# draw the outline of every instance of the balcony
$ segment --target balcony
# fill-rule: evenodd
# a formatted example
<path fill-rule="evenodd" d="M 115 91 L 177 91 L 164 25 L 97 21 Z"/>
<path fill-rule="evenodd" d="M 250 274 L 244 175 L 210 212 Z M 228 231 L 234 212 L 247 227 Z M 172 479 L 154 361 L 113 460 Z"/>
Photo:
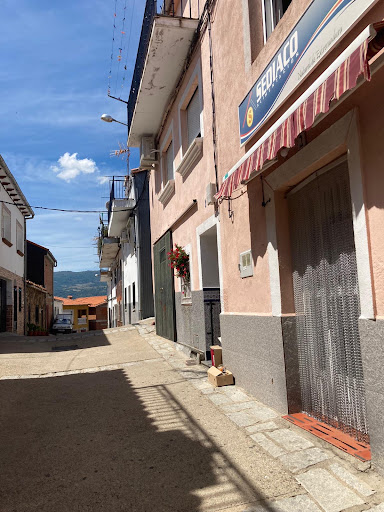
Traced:
<path fill-rule="evenodd" d="M 104 237 L 101 243 L 101 247 L 99 257 L 100 257 L 100 261 L 99 268 L 110 268 L 112 265 L 116 257 L 119 250 L 119 246 L 120 240 L 118 237 Z"/>
<path fill-rule="evenodd" d="M 100 220 L 99 235 L 97 239 L 97 246 L 99 258 L 99 268 L 104 269 L 102 274 L 111 267 L 118 253 L 120 245 L 120 237 L 112 237 L 108 236 L 107 213 L 105 213 L 100 215 Z"/>
<path fill-rule="evenodd" d="M 103 269 L 101 270 L 100 271 L 100 281 L 103 282 L 109 282 L 110 278 L 111 280 L 112 275 L 111 271 Z"/>
<path fill-rule="evenodd" d="M 110 189 L 110 199 L 108 203 L 108 237 L 120 237 L 122 230 L 125 228 L 135 206 L 135 200 L 131 198 L 126 197 L 127 193 L 127 187 L 126 180 L 117 180 L 113 178 Z"/>
<path fill-rule="evenodd" d="M 200 13 L 196 13 L 197 18 L 192 18 L 191 0 L 181 0 L 177 3 L 169 0 L 164 2 L 158 14 L 156 0 L 147 0 L 144 15 L 142 29 L 128 104 L 128 145 L 135 147 L 139 146 L 142 135 L 154 135 L 159 131 L 162 119 L 171 95 L 175 88 L 184 66 L 199 23 L 198 17 Z"/>

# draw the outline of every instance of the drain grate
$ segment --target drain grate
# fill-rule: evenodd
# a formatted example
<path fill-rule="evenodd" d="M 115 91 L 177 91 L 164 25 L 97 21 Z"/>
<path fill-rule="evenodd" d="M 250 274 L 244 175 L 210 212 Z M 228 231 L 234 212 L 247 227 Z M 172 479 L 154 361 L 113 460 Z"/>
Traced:
<path fill-rule="evenodd" d="M 78 345 L 69 345 L 67 346 L 58 346 L 52 347 L 52 351 L 67 351 L 80 349 Z"/>
<path fill-rule="evenodd" d="M 347 453 L 363 461 L 367 461 L 371 460 L 371 454 L 370 445 L 357 440 L 337 429 L 313 418 L 304 413 L 290 414 L 292 415 L 283 416 L 283 418 L 301 428 L 310 432 L 314 435 L 324 440 Z"/>

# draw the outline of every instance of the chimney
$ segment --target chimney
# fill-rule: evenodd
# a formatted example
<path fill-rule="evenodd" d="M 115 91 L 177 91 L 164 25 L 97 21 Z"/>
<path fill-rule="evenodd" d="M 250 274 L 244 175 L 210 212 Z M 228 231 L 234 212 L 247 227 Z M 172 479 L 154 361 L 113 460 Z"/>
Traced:
<path fill-rule="evenodd" d="M 72 295 L 68 295 L 67 298 L 68 299 L 73 299 L 73 296 Z"/>

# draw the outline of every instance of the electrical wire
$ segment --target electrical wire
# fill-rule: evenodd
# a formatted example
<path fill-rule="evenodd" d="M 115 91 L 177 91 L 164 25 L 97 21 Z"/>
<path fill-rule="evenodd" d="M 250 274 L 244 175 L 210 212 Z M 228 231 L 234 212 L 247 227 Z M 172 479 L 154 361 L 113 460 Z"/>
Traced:
<path fill-rule="evenodd" d="M 121 31 L 120 46 L 118 49 L 119 51 L 118 59 L 118 63 L 116 75 L 115 92 L 115 97 L 117 93 L 117 88 L 119 73 L 120 65 L 122 57 L 123 45 L 123 37 L 125 34 L 125 30 L 126 10 L 126 6 L 127 0 L 125 0 L 123 11 L 123 15 Z"/>
<path fill-rule="evenodd" d="M 74 213 L 102 213 L 103 210 L 80 210 L 68 209 L 52 208 L 41 206 L 32 205 L 28 205 L 28 207 L 36 209 L 39 209 L 51 211 L 65 212 Z M 18 207 L 21 206 L 27 207 L 26 205 L 22 205 L 22 204 L 19 205 L 13 202 L 9 202 L 4 200 L 0 200 L 0 203 L 4 204 Z M 127 210 L 131 210 L 129 209 L 127 208 Z M 119 211 L 123 211 L 125 210 L 121 210 Z"/>
<path fill-rule="evenodd" d="M 27 205 L 31 208 L 35 209 L 39 209 L 49 211 L 54 211 L 66 213 L 105 213 L 105 210 L 83 210 L 69 209 L 53 208 L 41 206 L 33 205 Z M 145 191 L 145 184 L 148 179 L 148 175 L 144 182 L 142 190 L 138 199 L 134 207 L 130 208 L 119 209 L 119 211 L 132 211 L 136 210 L 140 202 Z M 17 207 L 22 205 L 18 205 L 13 202 L 6 201 L 4 200 L 0 200 L 0 203 Z"/>
<path fill-rule="evenodd" d="M 121 88 L 123 89 L 124 88 L 126 76 L 128 59 L 130 51 L 131 36 L 132 30 L 132 24 L 134 16 L 135 10 L 135 6 L 136 0 L 134 0 L 133 4 L 132 11 L 130 26 L 129 31 L 128 40 L 125 63 L 124 67 L 124 71 L 122 80 L 122 84 Z"/>
<path fill-rule="evenodd" d="M 111 83 L 111 79 L 113 63 L 113 54 L 115 37 L 116 21 L 116 14 L 117 0 L 115 0 L 114 11 L 113 31 L 112 37 L 111 52 L 111 58 L 110 69 L 108 79 L 108 96 L 109 96 L 111 91 L 110 89 Z"/>

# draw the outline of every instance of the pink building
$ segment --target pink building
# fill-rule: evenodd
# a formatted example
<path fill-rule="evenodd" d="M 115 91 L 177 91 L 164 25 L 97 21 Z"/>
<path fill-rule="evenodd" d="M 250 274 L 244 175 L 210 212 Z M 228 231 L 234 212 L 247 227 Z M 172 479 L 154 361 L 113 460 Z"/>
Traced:
<path fill-rule="evenodd" d="M 371 446 L 373 463 L 384 472 L 384 438 L 380 412 L 384 408 L 383 350 L 384 321 L 384 237 L 381 227 L 384 221 L 383 186 L 384 132 L 382 91 L 384 83 L 383 31 L 384 3 L 373 0 L 243 0 L 235 4 L 229 1 L 166 1 L 161 13 L 156 12 L 156 2 L 148 0 L 128 107 L 129 115 L 129 146 L 141 146 L 141 168 L 152 168 L 150 182 L 151 233 L 153 242 L 156 319 L 157 333 L 184 345 L 187 350 L 207 356 L 209 346 L 221 339 L 224 361 L 241 385 L 263 402 L 285 414 L 305 413 Z M 189 254 L 190 282 L 175 277 L 168 265 L 167 253 L 176 242 Z"/>

